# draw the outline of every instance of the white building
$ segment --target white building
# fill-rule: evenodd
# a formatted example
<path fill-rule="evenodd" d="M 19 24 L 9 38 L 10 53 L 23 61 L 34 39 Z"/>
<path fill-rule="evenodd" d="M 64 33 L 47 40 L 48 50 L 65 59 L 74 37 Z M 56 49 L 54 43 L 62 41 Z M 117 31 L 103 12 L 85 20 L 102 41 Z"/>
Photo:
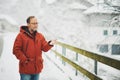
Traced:
<path fill-rule="evenodd" d="M 92 35 L 92 37 L 95 41 L 96 47 L 99 51 L 103 53 L 116 54 L 120 54 L 120 14 L 119 10 L 116 10 L 116 7 L 112 6 L 110 6 L 104 2 L 107 0 L 103 0 L 103 3 L 102 1 L 99 5 L 99 3 L 96 5 L 88 9 L 84 12 L 88 18 L 88 27 L 90 28 L 89 32 L 90 30 L 90 35 Z"/>

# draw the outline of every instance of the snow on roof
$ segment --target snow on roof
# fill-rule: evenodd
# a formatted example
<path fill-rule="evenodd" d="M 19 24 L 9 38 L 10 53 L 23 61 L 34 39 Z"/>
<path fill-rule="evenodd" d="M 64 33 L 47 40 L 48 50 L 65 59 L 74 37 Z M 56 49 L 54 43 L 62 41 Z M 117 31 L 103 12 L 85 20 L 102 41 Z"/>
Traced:
<path fill-rule="evenodd" d="M 120 0 L 114 0 L 111 2 L 113 6 L 120 6 Z"/>
<path fill-rule="evenodd" d="M 19 24 L 14 20 L 13 19 L 13 18 L 7 15 L 0 14 L 0 19 L 6 20 L 10 23 L 14 25 L 15 25 Z"/>
<path fill-rule="evenodd" d="M 77 2 L 75 2 L 71 4 L 70 3 L 69 7 L 75 9 L 87 9 L 87 7 Z"/>
<path fill-rule="evenodd" d="M 118 36 L 110 36 L 106 38 L 102 41 L 100 42 L 98 43 L 100 44 L 120 44 L 120 37 Z"/>
<path fill-rule="evenodd" d="M 105 4 L 98 4 L 100 5 L 96 5 L 90 8 L 85 11 L 84 10 L 84 14 L 88 14 L 97 13 L 105 13 L 112 14 L 112 13 L 116 14 L 120 14 L 120 12 L 115 11 L 115 8 L 109 6 Z"/>

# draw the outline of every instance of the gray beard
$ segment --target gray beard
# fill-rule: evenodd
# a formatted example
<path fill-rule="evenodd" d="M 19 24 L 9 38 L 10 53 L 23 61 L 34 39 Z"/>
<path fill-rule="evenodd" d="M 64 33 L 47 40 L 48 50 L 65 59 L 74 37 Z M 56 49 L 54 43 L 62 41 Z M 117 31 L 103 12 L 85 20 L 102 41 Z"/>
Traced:
<path fill-rule="evenodd" d="M 37 31 L 37 29 L 32 29 L 33 32 Z"/>

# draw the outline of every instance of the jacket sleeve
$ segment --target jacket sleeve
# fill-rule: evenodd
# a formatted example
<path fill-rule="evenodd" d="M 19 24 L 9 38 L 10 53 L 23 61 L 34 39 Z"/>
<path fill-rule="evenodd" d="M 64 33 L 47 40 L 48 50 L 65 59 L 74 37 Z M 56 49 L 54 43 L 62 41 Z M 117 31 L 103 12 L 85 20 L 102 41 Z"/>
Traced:
<path fill-rule="evenodd" d="M 18 59 L 21 61 L 26 61 L 27 59 L 22 50 L 22 39 L 20 34 L 18 34 L 15 40 L 13 48 L 13 53 L 17 58 Z"/>
<path fill-rule="evenodd" d="M 50 45 L 49 42 L 46 41 L 43 35 L 42 38 L 42 51 L 46 52 L 52 48 L 53 46 L 54 45 Z"/>

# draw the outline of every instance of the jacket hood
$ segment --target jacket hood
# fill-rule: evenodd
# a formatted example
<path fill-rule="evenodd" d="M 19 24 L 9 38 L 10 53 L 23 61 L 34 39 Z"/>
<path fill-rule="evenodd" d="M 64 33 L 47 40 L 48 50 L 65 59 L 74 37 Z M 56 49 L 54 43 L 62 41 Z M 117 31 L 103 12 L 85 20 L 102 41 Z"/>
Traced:
<path fill-rule="evenodd" d="M 20 28 L 20 32 L 29 32 L 28 27 L 26 26 L 21 26 Z"/>

